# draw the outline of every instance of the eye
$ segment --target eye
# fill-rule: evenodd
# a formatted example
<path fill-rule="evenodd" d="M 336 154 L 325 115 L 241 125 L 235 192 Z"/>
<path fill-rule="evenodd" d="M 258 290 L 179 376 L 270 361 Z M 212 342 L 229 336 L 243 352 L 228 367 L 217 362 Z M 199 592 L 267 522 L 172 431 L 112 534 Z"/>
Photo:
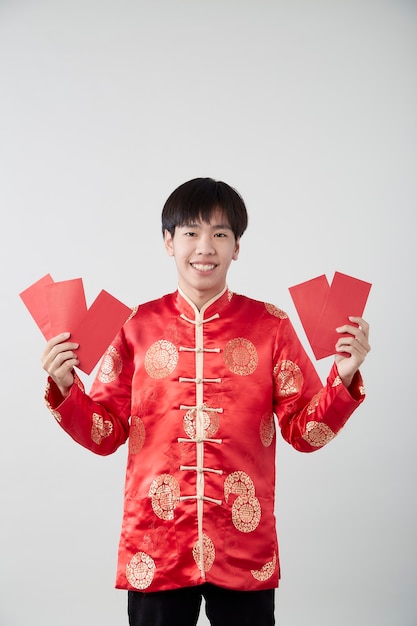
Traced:
<path fill-rule="evenodd" d="M 227 237 L 227 234 L 223 232 L 218 232 L 220 233 L 216 233 L 215 236 L 216 237 Z"/>

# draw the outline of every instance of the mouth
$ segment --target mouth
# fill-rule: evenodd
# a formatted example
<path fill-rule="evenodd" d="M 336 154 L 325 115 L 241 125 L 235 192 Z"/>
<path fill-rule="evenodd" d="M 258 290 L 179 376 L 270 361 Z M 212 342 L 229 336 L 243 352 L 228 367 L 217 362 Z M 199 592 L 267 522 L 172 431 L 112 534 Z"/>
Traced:
<path fill-rule="evenodd" d="M 198 271 L 203 272 L 208 272 L 213 270 L 216 268 L 216 264 L 209 264 L 195 263 L 191 263 L 191 266 Z"/>

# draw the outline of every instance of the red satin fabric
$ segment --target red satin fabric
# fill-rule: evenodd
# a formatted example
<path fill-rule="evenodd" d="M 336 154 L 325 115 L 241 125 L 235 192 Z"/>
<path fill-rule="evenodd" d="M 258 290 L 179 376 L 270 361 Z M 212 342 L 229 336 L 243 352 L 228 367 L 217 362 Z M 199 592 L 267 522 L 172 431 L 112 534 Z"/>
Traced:
<path fill-rule="evenodd" d="M 279 579 L 279 561 L 274 510 L 275 474 L 275 414 L 283 437 L 297 450 L 311 452 L 330 442 L 364 398 L 361 376 L 357 374 L 349 391 L 341 383 L 334 365 L 324 388 L 299 341 L 286 314 L 274 306 L 225 291 L 198 311 L 185 295 L 177 292 L 140 306 L 107 350 L 89 396 L 78 379 L 64 402 L 51 380 L 48 385 L 46 401 L 58 422 L 78 443 L 103 456 L 112 453 L 128 439 L 129 447 L 126 475 L 125 504 L 120 542 L 116 587 L 148 591 L 178 588 L 208 582 L 227 588 L 250 590 L 277 587 Z"/>

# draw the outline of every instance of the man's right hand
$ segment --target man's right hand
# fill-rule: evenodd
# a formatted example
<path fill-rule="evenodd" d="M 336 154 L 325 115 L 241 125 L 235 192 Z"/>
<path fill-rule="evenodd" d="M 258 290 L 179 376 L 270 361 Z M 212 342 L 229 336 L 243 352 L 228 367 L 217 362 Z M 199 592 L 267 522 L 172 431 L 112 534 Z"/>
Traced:
<path fill-rule="evenodd" d="M 43 368 L 55 382 L 64 398 L 68 395 L 71 387 L 74 382 L 73 368 L 79 363 L 75 351 L 80 345 L 67 340 L 71 337 L 69 332 L 65 332 L 60 334 L 48 341 L 41 358 Z"/>

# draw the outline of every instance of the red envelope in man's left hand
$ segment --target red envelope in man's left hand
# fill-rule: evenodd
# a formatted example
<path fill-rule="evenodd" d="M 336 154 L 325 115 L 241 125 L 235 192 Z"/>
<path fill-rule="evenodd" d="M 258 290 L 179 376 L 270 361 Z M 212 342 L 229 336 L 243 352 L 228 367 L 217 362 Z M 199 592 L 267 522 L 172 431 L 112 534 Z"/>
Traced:
<path fill-rule="evenodd" d="M 309 341 L 316 359 L 318 360 L 327 356 L 327 352 L 324 351 L 312 344 L 312 339 L 316 331 L 317 323 L 322 311 L 329 292 L 329 284 L 325 274 L 295 286 L 289 288 L 292 299 L 299 315 L 302 326 Z"/>
<path fill-rule="evenodd" d="M 289 290 L 309 342 L 317 360 L 335 354 L 335 345 L 341 336 L 335 329 L 346 324 L 353 324 L 349 321 L 348 316 L 362 316 L 372 284 L 338 272 L 335 272 L 330 287 L 325 276 L 320 276 L 290 288 Z"/>
<path fill-rule="evenodd" d="M 349 316 L 362 317 L 368 296 L 371 288 L 371 284 L 353 277 L 337 272 L 334 275 L 325 303 L 312 338 L 312 342 L 315 348 L 325 353 L 329 356 L 335 353 L 335 346 L 338 340 L 342 335 L 336 331 L 336 328 L 346 324 L 355 326 L 355 324 L 348 319 Z"/>

